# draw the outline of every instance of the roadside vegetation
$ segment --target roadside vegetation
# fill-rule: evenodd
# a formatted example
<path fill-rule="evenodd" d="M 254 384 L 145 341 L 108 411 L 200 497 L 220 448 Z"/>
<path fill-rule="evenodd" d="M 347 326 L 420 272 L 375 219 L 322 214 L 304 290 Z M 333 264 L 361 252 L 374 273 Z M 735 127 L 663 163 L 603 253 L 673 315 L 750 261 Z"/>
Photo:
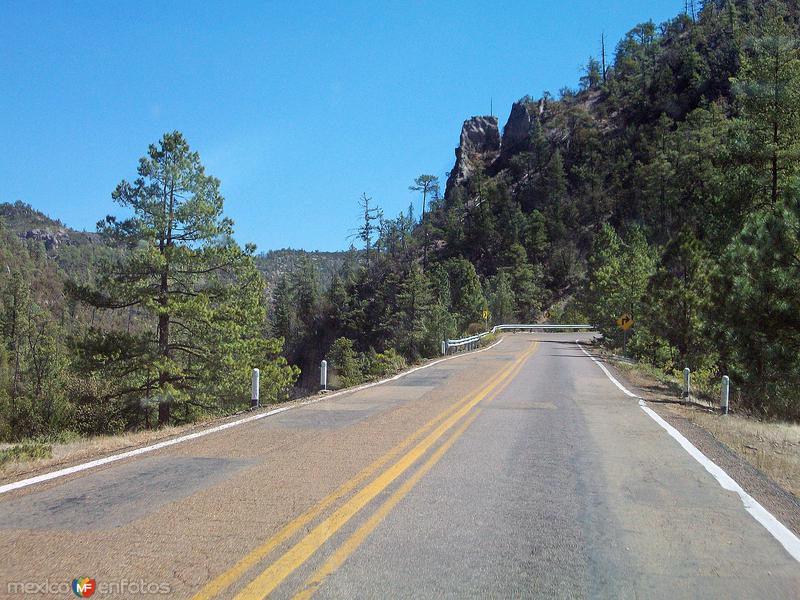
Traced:
<path fill-rule="evenodd" d="M 47 242 L 58 245 L 58 237 L 21 240 L 0 226 L 3 243 L 0 254 L 6 272 L 0 283 L 0 325 L 4 342 L 0 348 L 0 442 L 24 441 L 3 450 L 4 460 L 48 453 L 49 444 L 38 441 L 55 436 L 111 434 L 131 430 L 193 422 L 205 416 L 227 414 L 249 405 L 249 370 L 256 366 L 263 372 L 262 396 L 267 402 L 284 398 L 299 373 L 282 355 L 282 341 L 270 335 L 264 281 L 255 266 L 252 247 L 241 247 L 233 241 L 232 222 L 224 216 L 218 180 L 206 174 L 197 153 L 192 152 L 181 134 L 174 131 L 149 147 L 132 182 L 123 180 L 112 194 L 126 218 L 106 217 L 84 249 L 83 267 L 68 271 L 69 260 L 62 266 L 63 254 L 75 259 L 70 244 L 48 254 Z M 37 216 L 26 206 L 6 206 L 6 214 Z"/>
<path fill-rule="evenodd" d="M 0 209 L 0 441 L 13 442 L 67 433 L 88 436 L 179 425 L 247 407 L 250 368 L 261 368 L 262 401 L 276 401 L 317 388 L 320 360 L 327 358 L 340 386 L 381 377 L 439 353 L 441 340 L 483 331 L 501 322 L 588 321 L 596 325 L 613 351 L 624 344 L 615 320 L 627 313 L 635 323 L 625 343 L 627 354 L 670 375 L 690 366 L 697 380 L 714 386 L 723 373 L 732 377 L 734 409 L 767 418 L 800 420 L 800 88 L 800 10 L 794 2 L 774 0 L 710 0 L 662 24 L 641 23 L 615 46 L 588 60 L 578 89 L 566 88 L 537 100 L 525 95 L 516 106 L 529 118 L 528 135 L 513 147 L 472 157 L 470 176 L 442 188 L 436 175 L 422 174 L 409 182 L 409 210 L 389 217 L 367 193 L 358 200 L 359 219 L 350 251 L 337 255 L 281 253 L 268 269 L 253 247 L 236 244 L 218 185 L 179 132 L 168 133 L 147 149 L 132 180 L 122 180 L 112 194 L 122 216 L 105 218 L 94 233 L 70 232 L 21 203 Z"/>
<path fill-rule="evenodd" d="M 706 431 L 744 461 L 766 474 L 785 489 L 800 498 L 800 423 L 795 422 L 761 418 L 757 415 L 732 413 L 727 415 L 722 415 L 719 408 L 720 382 L 706 374 L 692 374 L 692 394 L 688 401 L 682 397 L 683 387 L 682 374 L 666 372 L 647 363 L 638 363 L 622 357 L 606 354 L 606 360 L 614 365 L 634 387 L 645 392 L 646 398 L 659 403 L 650 405 L 666 416 L 672 415 L 690 422 Z"/>
<path fill-rule="evenodd" d="M 689 366 L 699 381 L 717 382 L 724 373 L 732 378 L 734 408 L 770 418 L 800 419 L 800 156 L 800 69 L 798 9 L 794 2 L 718 0 L 659 25 L 650 22 L 637 25 L 618 44 L 611 61 L 588 60 L 579 90 L 561 89 L 557 99 L 547 93 L 539 102 L 525 96 L 520 102 L 532 119 L 528 138 L 507 155 L 491 153 L 473 160 L 474 174 L 440 197 L 437 178 L 425 174 L 412 183 L 422 217 L 415 219 L 413 207 L 395 219 L 386 218 L 366 194 L 360 202 L 359 253 L 339 271 L 327 292 L 318 291 L 305 267 L 289 275 L 274 295 L 278 331 L 287 341 L 290 360 L 309 372 L 339 337 L 352 340 L 356 352 L 395 350 L 411 361 L 438 353 L 439 340 L 479 331 L 494 323 L 562 319 L 595 323 L 609 348 L 621 350 L 624 336 L 615 321 L 626 313 L 635 321 L 625 347 L 629 355 L 671 374 Z"/>

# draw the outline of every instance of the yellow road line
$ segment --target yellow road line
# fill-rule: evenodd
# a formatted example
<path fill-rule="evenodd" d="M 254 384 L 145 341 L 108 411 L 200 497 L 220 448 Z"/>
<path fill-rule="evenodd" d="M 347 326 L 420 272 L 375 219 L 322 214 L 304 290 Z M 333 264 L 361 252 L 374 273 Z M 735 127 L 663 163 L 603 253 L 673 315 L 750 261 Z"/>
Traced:
<path fill-rule="evenodd" d="M 449 430 L 483 399 L 536 349 L 536 343 L 531 348 L 509 367 L 500 376 L 441 424 L 399 460 L 372 481 L 332 514 L 314 528 L 303 538 L 267 568 L 236 596 L 236 600 L 261 600 L 271 593 L 284 579 L 306 561 L 323 544 L 358 512 L 415 463 Z"/>
<path fill-rule="evenodd" d="M 394 508 L 432 468 L 472 423 L 478 415 L 482 409 L 478 408 L 431 456 L 414 474 L 410 477 L 374 512 L 329 558 L 305 583 L 302 590 L 294 596 L 293 600 L 309 600 L 319 588 L 325 578 L 337 570 L 375 529 Z M 486 401 L 488 402 L 497 397 L 514 378 L 523 367 L 522 362 Z"/>
<path fill-rule="evenodd" d="M 212 580 L 193 596 L 192 600 L 211 600 L 235 582 L 247 571 L 267 556 L 276 548 L 289 539 L 333 504 L 351 492 L 367 479 L 400 454 L 412 444 L 449 415 L 468 402 L 473 396 L 468 397 L 448 407 L 398 444 L 384 455 L 365 468 L 305 512 L 288 523 L 269 539 L 252 550 L 230 568 Z M 493 385 L 506 371 L 502 371 L 491 377 L 487 385 Z"/>
<path fill-rule="evenodd" d="M 431 469 L 442 457 L 478 416 L 482 409 L 477 409 L 429 458 L 412 476 L 407 479 L 373 515 L 337 549 L 335 553 L 311 576 L 304 586 L 303 590 L 294 596 L 293 600 L 306 600 L 312 597 L 326 577 L 338 569 L 355 550 L 401 500 Z"/>

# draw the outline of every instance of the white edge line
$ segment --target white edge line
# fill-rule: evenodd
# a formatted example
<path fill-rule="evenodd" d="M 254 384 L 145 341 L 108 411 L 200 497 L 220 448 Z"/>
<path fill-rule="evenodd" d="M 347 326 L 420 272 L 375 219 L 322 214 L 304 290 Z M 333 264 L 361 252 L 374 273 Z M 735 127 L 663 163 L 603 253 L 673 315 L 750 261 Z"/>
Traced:
<path fill-rule="evenodd" d="M 389 378 L 365 384 L 331 394 L 322 395 L 318 397 L 288 406 L 280 407 L 267 412 L 254 415 L 196 432 L 150 445 L 50 472 L 6 484 L 0 486 L 0 494 L 90 469 L 118 461 L 137 456 L 208 435 L 297 408 L 380 385 L 399 379 L 417 371 L 428 368 L 446 361 L 492 349 L 503 341 L 503 337 L 493 344 L 485 348 L 471 352 L 440 359 L 408 370 Z"/>
<path fill-rule="evenodd" d="M 576 343 L 581 349 L 595 364 L 599 366 L 609 379 L 629 397 L 638 398 L 641 409 L 665 430 L 682 446 L 684 450 L 706 469 L 717 481 L 723 489 L 736 493 L 742 502 L 746 511 L 768 531 L 786 550 L 796 561 L 800 562 L 800 539 L 757 501 L 751 496 L 731 477 L 720 467 L 706 456 L 677 430 L 654 411 L 646 405 L 644 399 L 628 390 L 610 373 L 606 367 L 587 351 L 577 339 Z"/>

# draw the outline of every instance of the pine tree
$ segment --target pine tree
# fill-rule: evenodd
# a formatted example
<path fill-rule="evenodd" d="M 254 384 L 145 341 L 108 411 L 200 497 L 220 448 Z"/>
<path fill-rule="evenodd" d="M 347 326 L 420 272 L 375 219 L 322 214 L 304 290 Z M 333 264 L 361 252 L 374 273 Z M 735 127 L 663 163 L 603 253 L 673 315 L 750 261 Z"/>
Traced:
<path fill-rule="evenodd" d="M 191 151 L 182 134 L 173 131 L 149 147 L 147 155 L 140 160 L 137 180 L 120 182 L 112 196 L 131 216 L 121 221 L 111 215 L 97 226 L 106 239 L 127 248 L 129 252 L 103 264 L 94 286 L 70 282 L 68 292 L 88 306 L 105 311 L 137 311 L 144 322 L 150 321 L 153 326 L 132 332 L 92 328 L 83 339 L 81 365 L 87 373 L 101 373 L 116 384 L 111 396 L 126 399 L 133 409 L 146 397 L 156 396 L 159 424 L 167 424 L 173 416 L 173 406 L 182 405 L 185 411 L 178 419 L 190 419 L 190 411 L 214 409 L 217 405 L 213 398 L 200 398 L 212 380 L 223 387 L 223 375 L 256 366 L 249 361 L 266 360 L 259 368 L 276 367 L 276 387 L 289 385 L 297 374 L 277 357 L 278 343 L 265 344 L 266 309 L 262 281 L 252 261 L 253 246 L 243 249 L 232 241 L 232 221 L 222 215 L 223 203 L 218 180 L 206 174 L 198 154 Z M 239 380 L 239 391 L 243 393 L 245 378 Z"/>
<path fill-rule="evenodd" d="M 364 243 L 366 263 L 368 269 L 370 265 L 372 254 L 372 244 L 373 236 L 380 230 L 376 222 L 380 223 L 383 219 L 383 215 L 379 207 L 372 204 L 373 199 L 364 192 L 359 200 L 359 207 L 361 208 L 363 221 L 362 225 L 358 228 L 356 236 Z"/>
<path fill-rule="evenodd" d="M 491 315 L 492 322 L 495 324 L 508 324 L 515 320 L 515 311 L 516 301 L 513 288 L 511 275 L 506 271 L 502 271 L 491 279 L 489 286 L 490 291 L 489 296 L 489 308 Z"/>
<path fill-rule="evenodd" d="M 606 223 L 595 239 L 589 262 L 588 282 L 581 301 L 583 310 L 605 337 L 617 343 L 621 342 L 622 336 L 616 325 L 616 320 L 624 314 L 630 314 L 636 323 L 642 318 L 643 296 L 655 265 L 655 258 L 641 229 L 634 229 L 629 233 L 627 243 L 623 241 L 612 227 Z"/>
<path fill-rule="evenodd" d="M 470 261 L 462 258 L 454 258 L 447 261 L 444 265 L 448 273 L 450 290 L 452 297 L 452 307 L 461 330 L 465 330 L 470 323 L 478 323 L 482 321 L 482 313 L 486 303 L 481 284 L 474 266 Z"/>
<path fill-rule="evenodd" d="M 790 180 L 800 169 L 800 51 L 797 38 L 789 28 L 782 16 L 773 11 L 759 36 L 751 40 L 750 51 L 742 54 L 740 73 L 734 81 L 734 90 L 738 97 L 743 113 L 739 123 L 743 136 L 745 157 L 752 166 L 755 179 L 763 182 L 761 207 L 768 204 L 774 207 Z"/>
<path fill-rule="evenodd" d="M 412 360 L 416 360 L 424 354 L 424 341 L 429 323 L 428 319 L 433 301 L 428 281 L 419 266 L 413 265 L 409 270 L 399 287 L 397 298 L 397 311 L 395 315 L 397 326 L 398 349 Z"/>
<path fill-rule="evenodd" d="M 580 81 L 581 89 L 586 90 L 593 90 L 599 87 L 601 82 L 603 81 L 602 66 L 594 57 L 590 57 L 584 69 L 584 74 L 581 76 Z"/>
<path fill-rule="evenodd" d="M 278 280 L 273 291 L 272 298 L 272 307 L 271 320 L 273 332 L 276 337 L 281 337 L 287 341 L 292 339 L 295 329 L 295 304 L 290 284 L 287 277 L 284 273 Z"/>
<path fill-rule="evenodd" d="M 525 249 L 519 244 L 512 244 L 505 253 L 504 261 L 507 266 L 502 268 L 501 272 L 508 273 L 515 300 L 515 315 L 518 322 L 527 323 L 534 322 L 542 306 L 541 271 L 537 271 L 528 261 Z"/>
<path fill-rule="evenodd" d="M 666 246 L 657 270 L 649 283 L 647 296 L 653 300 L 649 310 L 648 324 L 652 331 L 664 339 L 677 351 L 676 367 L 687 366 L 695 370 L 703 366 L 701 362 L 708 349 L 706 319 L 711 298 L 710 279 L 711 272 L 710 260 L 704 248 L 690 230 L 684 229 Z"/>
<path fill-rule="evenodd" d="M 429 230 L 429 225 L 426 219 L 426 203 L 429 197 L 433 200 L 438 200 L 440 191 L 440 186 L 438 176 L 424 174 L 417 177 L 409 188 L 410 191 L 416 191 L 421 193 L 422 197 L 422 208 L 420 221 L 423 229 L 423 240 L 422 244 L 423 250 L 423 264 L 427 265 L 428 258 L 427 254 L 428 250 Z M 409 211 L 412 211 L 410 206 Z"/>

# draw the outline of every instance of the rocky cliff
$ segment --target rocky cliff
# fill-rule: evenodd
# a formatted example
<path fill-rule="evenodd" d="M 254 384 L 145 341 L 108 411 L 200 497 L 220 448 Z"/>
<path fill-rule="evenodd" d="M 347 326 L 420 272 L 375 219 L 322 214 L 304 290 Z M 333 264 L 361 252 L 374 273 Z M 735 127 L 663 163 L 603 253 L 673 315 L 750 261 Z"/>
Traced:
<path fill-rule="evenodd" d="M 490 175 L 493 175 L 508 166 L 508 161 L 513 155 L 528 149 L 531 134 L 535 122 L 543 117 L 545 106 L 544 99 L 536 103 L 527 98 L 513 104 L 512 109 L 501 136 L 497 116 L 475 116 L 463 122 L 459 147 L 455 149 L 456 162 L 449 175 L 444 198 L 450 198 L 457 187 L 465 185 L 469 178 L 482 168 Z"/>
<path fill-rule="evenodd" d="M 523 100 L 513 104 L 508 120 L 503 130 L 501 145 L 500 163 L 497 167 L 504 168 L 512 155 L 529 150 L 530 138 L 535 122 L 541 118 L 544 112 L 544 102 L 533 103 L 529 101 Z"/>
<path fill-rule="evenodd" d="M 445 194 L 445 198 L 449 198 L 456 187 L 465 184 L 472 175 L 480 168 L 492 163 L 499 155 L 501 144 L 498 119 L 493 116 L 475 116 L 463 122 L 459 146 L 455 149 L 456 162 L 448 177 Z"/>

